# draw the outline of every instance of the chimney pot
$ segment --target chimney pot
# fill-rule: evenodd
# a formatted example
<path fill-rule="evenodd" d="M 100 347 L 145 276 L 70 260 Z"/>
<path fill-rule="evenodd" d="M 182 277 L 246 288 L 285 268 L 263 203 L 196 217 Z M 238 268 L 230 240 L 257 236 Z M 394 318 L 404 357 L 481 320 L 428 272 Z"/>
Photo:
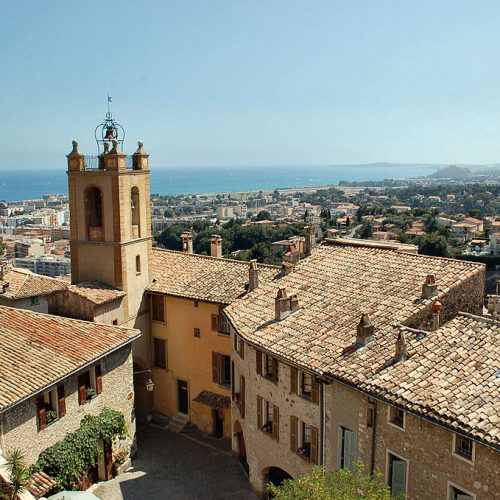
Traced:
<path fill-rule="evenodd" d="M 259 283 L 259 273 L 256 259 L 254 259 L 250 261 L 249 266 L 249 291 L 251 291 L 257 288 Z"/>
<path fill-rule="evenodd" d="M 290 313 L 290 301 L 287 297 L 285 288 L 280 288 L 277 293 L 275 300 L 275 320 L 280 321 L 287 317 Z"/>
<path fill-rule="evenodd" d="M 211 240 L 210 253 L 211 257 L 222 258 L 222 238 L 218 235 L 212 235 Z"/>
<path fill-rule="evenodd" d="M 432 297 L 436 295 L 437 293 L 437 285 L 435 275 L 431 274 L 427 275 L 426 279 L 422 287 L 422 298 L 427 299 Z"/>
<path fill-rule="evenodd" d="M 182 250 L 183 252 L 192 254 L 193 252 L 193 240 L 192 233 L 190 232 L 184 232 L 181 234 Z"/>
<path fill-rule="evenodd" d="M 287 262 L 283 262 L 281 267 L 280 276 L 281 277 L 283 277 L 291 273 L 293 269 L 293 265 Z"/>
<path fill-rule="evenodd" d="M 7 293 L 9 290 L 10 285 L 9 282 L 6 282 L 2 284 L 2 293 Z"/>
<path fill-rule="evenodd" d="M 374 331 L 374 325 L 372 324 L 371 319 L 368 313 L 363 313 L 357 327 L 356 344 L 361 345 L 361 346 L 365 345 L 372 340 L 373 335 Z"/>
<path fill-rule="evenodd" d="M 407 346 L 406 341 L 405 332 L 404 328 L 400 327 L 398 336 L 396 341 L 394 362 L 398 362 L 405 361 L 408 357 Z"/>

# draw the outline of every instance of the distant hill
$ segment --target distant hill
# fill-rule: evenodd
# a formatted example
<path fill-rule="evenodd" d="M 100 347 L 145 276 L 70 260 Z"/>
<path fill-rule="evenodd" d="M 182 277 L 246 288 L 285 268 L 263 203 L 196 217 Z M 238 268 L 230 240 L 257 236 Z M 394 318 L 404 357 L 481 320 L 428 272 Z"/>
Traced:
<path fill-rule="evenodd" d="M 453 165 L 446 167 L 440 169 L 436 172 L 428 176 L 430 178 L 444 178 L 453 179 L 457 180 L 470 178 L 473 175 L 469 169 Z"/>

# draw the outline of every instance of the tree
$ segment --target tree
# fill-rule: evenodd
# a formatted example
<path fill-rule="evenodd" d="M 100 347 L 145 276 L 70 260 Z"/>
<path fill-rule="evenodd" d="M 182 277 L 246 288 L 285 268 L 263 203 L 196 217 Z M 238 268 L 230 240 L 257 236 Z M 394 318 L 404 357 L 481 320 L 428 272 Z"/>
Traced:
<path fill-rule="evenodd" d="M 429 215 L 426 220 L 426 232 L 429 233 L 434 233 L 438 231 L 439 227 L 437 220 L 437 218 L 433 215 Z"/>
<path fill-rule="evenodd" d="M 295 480 L 285 480 L 281 486 L 269 485 L 269 490 L 276 500 L 334 500 L 388 500 L 392 498 L 389 486 L 381 482 L 381 473 L 375 472 L 373 476 L 363 473 L 363 465 L 358 463 L 351 469 L 340 469 L 326 472 L 322 466 L 315 467 L 311 473 L 302 476 Z"/>
<path fill-rule="evenodd" d="M 365 220 L 359 230 L 359 237 L 363 239 L 370 239 L 373 235 L 373 229 L 372 224 L 368 221 Z"/>
<path fill-rule="evenodd" d="M 271 215 L 269 211 L 265 210 L 260 210 L 262 211 L 259 211 L 256 217 L 256 220 L 260 221 L 265 220 L 269 220 L 271 219 Z"/>
<path fill-rule="evenodd" d="M 436 256 L 445 257 L 449 257 L 449 250 L 447 241 L 444 237 L 435 233 L 427 234 L 423 236 L 418 239 L 418 250 L 420 254 Z"/>
<path fill-rule="evenodd" d="M 8 483 L 3 483 L 0 477 L 0 499 L 11 500 L 17 499 L 19 495 L 26 491 L 27 485 L 30 478 L 29 469 L 26 463 L 24 454 L 18 449 L 14 449 L 7 453 L 5 467 L 8 472 L 10 477 Z"/>

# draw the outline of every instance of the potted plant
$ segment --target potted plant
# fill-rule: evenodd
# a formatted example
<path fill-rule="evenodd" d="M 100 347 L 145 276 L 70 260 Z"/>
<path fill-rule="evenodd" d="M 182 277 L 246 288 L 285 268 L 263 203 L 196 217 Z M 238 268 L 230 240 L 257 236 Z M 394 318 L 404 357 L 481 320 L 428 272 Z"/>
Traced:
<path fill-rule="evenodd" d="M 51 409 L 49 410 L 47 410 L 46 413 L 47 424 L 49 424 L 53 422 L 57 419 L 57 412 Z"/>
<path fill-rule="evenodd" d="M 129 455 L 130 451 L 129 447 L 126 447 L 121 450 L 115 454 L 114 459 L 114 465 L 115 475 L 119 475 L 129 468 L 130 464 L 129 463 Z"/>
<path fill-rule="evenodd" d="M 87 400 L 92 399 L 95 395 L 95 391 L 93 387 L 87 387 L 86 390 L 86 398 Z"/>

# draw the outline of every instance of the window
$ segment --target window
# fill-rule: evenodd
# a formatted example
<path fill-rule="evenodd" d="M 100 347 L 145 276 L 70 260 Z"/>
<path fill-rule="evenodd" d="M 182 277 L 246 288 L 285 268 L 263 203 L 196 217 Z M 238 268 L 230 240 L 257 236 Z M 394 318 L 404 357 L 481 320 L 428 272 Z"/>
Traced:
<path fill-rule="evenodd" d="M 474 458 L 474 442 L 470 439 L 460 435 L 454 433 L 453 446 L 453 453 L 458 456 L 468 461 L 473 462 Z"/>
<path fill-rule="evenodd" d="M 475 500 L 476 496 L 460 488 L 455 486 L 456 485 L 449 484 L 449 500 Z"/>
<path fill-rule="evenodd" d="M 340 426 L 340 459 L 339 463 L 341 468 L 351 468 L 355 461 L 356 453 L 356 434 L 351 430 L 347 428 Z"/>
<path fill-rule="evenodd" d="M 290 445 L 291 451 L 298 454 L 303 459 L 314 464 L 318 464 L 318 432 L 315 427 L 301 421 L 292 415 L 290 418 Z"/>
<path fill-rule="evenodd" d="M 239 387 L 235 387 L 234 400 L 239 410 L 241 418 L 245 418 L 245 377 L 240 374 L 239 381 Z M 236 379 L 234 379 L 234 380 L 236 384 Z"/>
<path fill-rule="evenodd" d="M 231 367 L 230 356 L 218 353 L 212 353 L 212 366 L 213 382 L 223 386 L 229 387 L 231 384 Z"/>
<path fill-rule="evenodd" d="M 375 408 L 373 404 L 369 403 L 368 402 L 367 411 L 366 422 L 366 426 L 369 428 L 373 427 L 374 423 L 375 413 Z"/>
<path fill-rule="evenodd" d="M 388 410 L 388 422 L 397 427 L 404 429 L 404 425 L 405 423 L 404 419 L 405 415 L 404 416 L 404 411 L 398 408 L 389 405 Z"/>
<path fill-rule="evenodd" d="M 219 333 L 225 335 L 230 335 L 230 327 L 229 323 L 227 319 L 223 313 L 223 308 L 220 306 L 218 314 L 211 314 L 211 330 Z"/>
<path fill-rule="evenodd" d="M 319 383 L 313 375 L 300 371 L 291 366 L 290 370 L 291 388 L 291 392 L 300 396 L 305 399 L 310 400 L 315 404 L 319 404 Z"/>
<path fill-rule="evenodd" d="M 194 307 L 198 308 L 199 306 L 199 301 L 194 301 Z"/>
<path fill-rule="evenodd" d="M 38 397 L 36 402 L 37 406 L 37 413 L 38 425 L 39 431 L 43 429 L 65 415 L 66 413 L 65 390 L 64 383 L 46 392 Z"/>
<path fill-rule="evenodd" d="M 194 330 L 194 337 L 199 338 L 201 337 L 201 333 L 200 329 L 195 327 Z"/>
<path fill-rule="evenodd" d="M 167 367 L 167 350 L 166 341 L 162 339 L 157 338 L 153 338 L 154 362 L 154 367 L 166 369 Z"/>
<path fill-rule="evenodd" d="M 278 379 L 278 364 L 277 360 L 268 354 L 264 354 L 264 376 L 276 382 Z"/>
<path fill-rule="evenodd" d="M 31 297 L 31 304 L 32 306 L 39 305 L 40 301 L 39 303 L 39 296 L 33 296 L 35 297 Z"/>
<path fill-rule="evenodd" d="M 100 189 L 96 187 L 90 187 L 85 191 L 84 198 L 87 233 L 88 240 L 102 240 L 103 238 L 102 228 L 103 224 L 102 209 L 102 195 Z"/>
<path fill-rule="evenodd" d="M 81 405 L 94 398 L 102 392 L 102 377 L 101 366 L 100 364 L 84 372 L 78 376 L 78 390 L 79 404 Z"/>
<path fill-rule="evenodd" d="M 402 493 L 405 494 L 407 488 L 406 484 L 407 472 L 407 461 L 395 455 L 388 453 L 388 470 L 387 474 L 388 484 L 390 486 L 393 497 Z"/>
<path fill-rule="evenodd" d="M 140 275 L 141 273 L 141 260 L 140 255 L 137 255 L 136 258 L 136 275 Z"/>
<path fill-rule="evenodd" d="M 257 396 L 257 427 L 277 441 L 279 440 L 279 408 L 275 405 L 259 396 Z"/>
<path fill-rule="evenodd" d="M 233 340 L 233 345 L 234 349 L 243 360 L 244 358 L 244 341 L 239 336 L 235 334 Z"/>
<path fill-rule="evenodd" d="M 118 325 L 118 320 L 116 319 L 115 318 L 112 322 L 113 325 Z"/>
<path fill-rule="evenodd" d="M 132 228 L 131 230 L 133 238 L 138 238 L 140 235 L 140 201 L 139 192 L 137 187 L 133 187 L 131 190 L 131 224 Z"/>
<path fill-rule="evenodd" d="M 152 294 L 151 297 L 152 319 L 154 321 L 165 323 L 165 305 L 164 296 Z"/>

